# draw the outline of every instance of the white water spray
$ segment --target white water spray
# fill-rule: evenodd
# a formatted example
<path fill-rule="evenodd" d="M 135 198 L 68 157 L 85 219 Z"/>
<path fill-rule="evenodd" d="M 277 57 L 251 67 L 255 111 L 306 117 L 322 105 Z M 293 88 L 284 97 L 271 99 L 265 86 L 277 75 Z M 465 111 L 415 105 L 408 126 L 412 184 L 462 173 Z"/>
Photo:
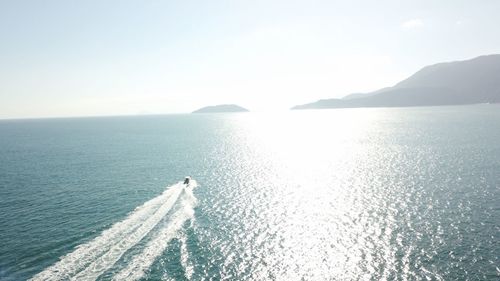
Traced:
<path fill-rule="evenodd" d="M 139 256 L 132 259 L 132 263 L 118 274 L 126 274 L 126 270 L 132 266 L 144 272 L 152 263 L 166 248 L 166 243 L 172 239 L 187 219 L 192 218 L 196 201 L 192 193 L 192 188 L 196 187 L 196 181 L 192 180 L 188 187 L 179 183 L 170 187 L 160 195 L 138 207 L 123 220 L 113 225 L 94 239 L 77 247 L 74 251 L 64 256 L 56 263 L 33 277 L 31 280 L 94 280 L 110 268 L 131 248 L 142 240 L 166 217 L 176 204 L 182 205 L 172 213 L 169 223 L 152 236 L 153 236 Z M 150 247 L 159 247 L 151 251 Z M 131 277 L 126 279 L 134 279 Z"/>

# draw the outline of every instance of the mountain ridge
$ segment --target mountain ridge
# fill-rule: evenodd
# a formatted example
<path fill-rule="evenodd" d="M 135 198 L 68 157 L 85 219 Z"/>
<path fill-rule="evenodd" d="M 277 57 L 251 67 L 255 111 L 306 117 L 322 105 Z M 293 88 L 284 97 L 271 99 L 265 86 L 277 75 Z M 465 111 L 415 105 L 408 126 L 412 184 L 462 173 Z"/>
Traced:
<path fill-rule="evenodd" d="M 348 108 L 357 107 L 396 107 L 419 106 L 448 105 L 458 105 L 480 103 L 500 103 L 500 54 L 494 54 L 477 57 L 469 60 L 444 62 L 426 66 L 407 78 L 390 87 L 367 93 L 359 93 L 348 95 L 341 99 L 324 99 L 309 103 L 292 107 L 292 109 Z"/>

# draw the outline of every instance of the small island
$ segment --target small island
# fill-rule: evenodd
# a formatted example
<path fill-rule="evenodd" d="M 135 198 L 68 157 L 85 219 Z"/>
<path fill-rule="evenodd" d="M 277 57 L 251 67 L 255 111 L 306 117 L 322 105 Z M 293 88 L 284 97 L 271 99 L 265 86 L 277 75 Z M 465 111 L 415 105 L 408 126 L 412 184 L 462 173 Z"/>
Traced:
<path fill-rule="evenodd" d="M 235 112 L 248 112 L 249 110 L 240 106 L 233 104 L 222 104 L 224 105 L 207 106 L 194 111 L 191 113 L 216 113 Z"/>

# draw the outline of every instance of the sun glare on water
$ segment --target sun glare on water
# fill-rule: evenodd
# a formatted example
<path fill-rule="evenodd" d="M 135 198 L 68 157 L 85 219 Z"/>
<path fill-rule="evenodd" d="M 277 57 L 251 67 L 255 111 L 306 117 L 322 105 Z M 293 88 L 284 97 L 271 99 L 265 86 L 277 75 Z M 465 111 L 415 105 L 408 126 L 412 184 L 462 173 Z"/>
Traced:
<path fill-rule="evenodd" d="M 259 246 L 249 246 L 247 255 L 263 257 L 261 262 L 255 260 L 249 261 L 253 270 L 252 277 L 259 278 L 266 276 L 283 280 L 303 276 L 318 280 L 324 280 L 332 277 L 357 279 L 360 272 L 369 272 L 395 266 L 395 250 L 389 247 L 393 225 L 392 215 L 387 211 L 389 202 L 386 195 L 389 190 L 380 182 L 374 182 L 369 173 L 360 173 L 364 168 L 377 172 L 377 166 L 384 166 L 373 155 L 369 143 L 378 141 L 370 137 L 383 119 L 382 113 L 368 109 L 353 110 L 296 112 L 278 115 L 269 114 L 241 115 L 233 119 L 234 125 L 238 130 L 234 140 L 239 146 L 245 166 L 260 165 L 252 167 L 253 171 L 237 170 L 243 167 L 234 167 L 233 173 L 249 174 L 248 188 L 253 191 L 243 191 L 238 200 L 250 205 L 255 214 L 242 220 L 248 232 L 247 241 L 240 241 L 242 245 L 257 241 Z M 384 212 L 374 217 L 373 212 Z M 257 237 L 252 239 L 254 232 Z"/>

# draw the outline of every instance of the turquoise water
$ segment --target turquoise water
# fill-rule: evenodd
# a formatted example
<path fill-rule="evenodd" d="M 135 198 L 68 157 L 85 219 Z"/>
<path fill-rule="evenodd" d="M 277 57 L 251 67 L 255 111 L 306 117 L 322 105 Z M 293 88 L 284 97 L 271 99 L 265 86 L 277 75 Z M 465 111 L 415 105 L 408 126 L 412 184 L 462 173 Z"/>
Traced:
<path fill-rule="evenodd" d="M 353 109 L 287 112 L 273 114 L 257 113 L 183 115 L 0 121 L 0 280 L 7 280 L 114 280 L 468 280 L 498 280 L 500 273 L 500 107 L 496 105 L 391 109 Z M 197 181 L 187 188 L 178 183 L 189 174 Z"/>

